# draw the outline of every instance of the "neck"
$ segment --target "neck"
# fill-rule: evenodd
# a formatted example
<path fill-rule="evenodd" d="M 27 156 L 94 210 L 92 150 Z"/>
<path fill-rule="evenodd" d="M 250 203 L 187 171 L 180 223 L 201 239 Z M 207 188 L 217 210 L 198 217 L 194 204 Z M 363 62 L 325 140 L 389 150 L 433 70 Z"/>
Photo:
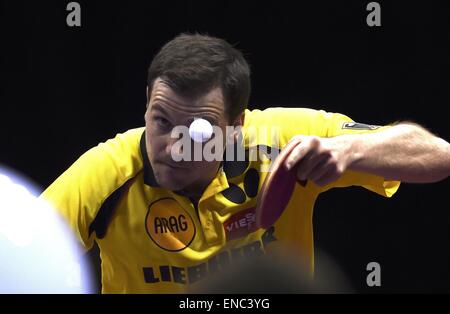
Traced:
<path fill-rule="evenodd" d="M 221 164 L 219 164 L 218 168 L 214 175 L 201 182 L 197 182 L 179 191 L 177 191 L 177 193 L 187 197 L 196 203 L 198 203 L 198 202 L 203 194 L 207 187 L 211 182 L 217 174 L 221 166 Z"/>

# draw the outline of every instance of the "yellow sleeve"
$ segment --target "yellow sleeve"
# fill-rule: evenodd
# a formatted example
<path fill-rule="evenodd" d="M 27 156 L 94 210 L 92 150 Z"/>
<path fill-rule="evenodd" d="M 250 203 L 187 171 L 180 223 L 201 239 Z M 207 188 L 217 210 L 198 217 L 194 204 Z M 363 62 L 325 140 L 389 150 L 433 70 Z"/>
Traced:
<path fill-rule="evenodd" d="M 307 108 L 295 108 L 274 107 L 263 110 L 246 110 L 243 132 L 248 137 L 257 138 L 258 143 L 272 146 L 284 147 L 294 135 L 313 135 L 321 137 L 327 137 L 331 136 L 334 129 L 335 122 L 341 119 L 345 119 L 343 115 Z M 277 129 L 278 139 L 279 143 L 274 143 L 272 138 L 265 139 L 265 128 L 269 128 L 271 132 Z"/>
<path fill-rule="evenodd" d="M 356 186 L 360 186 L 365 188 L 382 196 L 390 198 L 396 193 L 400 185 L 401 181 L 389 181 L 379 176 L 371 174 L 352 171 L 346 171 L 339 179 L 323 187 L 315 186 L 319 193 L 324 192 L 332 188 L 341 187 Z M 310 182 L 307 184 L 315 184 Z"/>
<path fill-rule="evenodd" d="M 94 220 L 103 202 L 118 188 L 135 175 L 136 171 L 141 168 L 142 162 L 138 156 L 129 152 L 139 152 L 138 147 L 139 137 L 144 129 L 135 129 L 122 134 L 118 134 L 115 138 L 102 143 L 86 152 L 60 176 L 41 194 L 40 198 L 46 201 L 61 214 L 86 250 L 92 247 L 96 232 L 89 233 L 89 227 Z"/>
<path fill-rule="evenodd" d="M 284 147 L 293 136 L 298 135 L 303 135 L 325 137 L 332 137 L 347 134 L 375 133 L 391 126 L 378 126 L 355 122 L 346 115 L 307 108 L 292 108 L 274 107 L 263 110 L 246 111 L 246 118 L 249 117 L 249 121 L 244 123 L 259 128 L 269 125 L 278 129 L 280 134 L 279 141 L 279 147 Z M 387 181 L 378 176 L 366 173 L 347 171 L 340 179 L 327 186 L 320 188 L 311 183 L 315 186 L 319 193 L 334 187 L 343 187 L 355 185 L 360 186 L 386 197 L 390 197 L 399 189 L 400 182 L 396 181 Z M 269 140 L 262 144 L 270 145 L 276 145 L 273 140 Z"/>
<path fill-rule="evenodd" d="M 307 108 L 294 108 L 272 107 L 264 110 L 246 110 L 245 117 L 244 129 L 254 127 L 259 128 L 263 128 L 267 126 L 271 128 L 276 128 L 280 131 L 281 137 L 281 143 L 288 142 L 294 135 L 306 135 L 324 137 L 332 137 L 345 134 L 355 134 L 371 132 L 378 132 L 389 126 L 380 126 L 361 123 L 357 123 L 347 116 L 339 113 L 327 112 L 323 110 L 318 110 Z"/>

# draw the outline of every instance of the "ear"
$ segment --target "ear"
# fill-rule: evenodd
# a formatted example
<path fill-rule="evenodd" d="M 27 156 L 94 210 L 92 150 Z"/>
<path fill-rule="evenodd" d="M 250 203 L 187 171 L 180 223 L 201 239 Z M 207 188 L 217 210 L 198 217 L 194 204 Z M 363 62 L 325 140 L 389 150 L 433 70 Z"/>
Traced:
<path fill-rule="evenodd" d="M 150 101 L 149 94 L 149 88 L 147 84 L 146 91 L 146 100 L 147 98 L 146 104 L 146 108 L 148 108 L 149 102 Z"/>
<path fill-rule="evenodd" d="M 238 139 L 241 133 L 241 129 L 244 124 L 245 120 L 245 110 L 238 115 L 238 116 L 233 122 L 232 124 L 234 128 L 234 129 L 231 135 L 230 133 L 231 140 L 233 143 L 238 141 Z"/>
<path fill-rule="evenodd" d="M 245 111 L 244 111 L 242 112 L 241 112 L 235 120 L 233 125 L 236 127 L 237 126 L 241 126 L 241 128 L 244 124 L 245 120 Z"/>

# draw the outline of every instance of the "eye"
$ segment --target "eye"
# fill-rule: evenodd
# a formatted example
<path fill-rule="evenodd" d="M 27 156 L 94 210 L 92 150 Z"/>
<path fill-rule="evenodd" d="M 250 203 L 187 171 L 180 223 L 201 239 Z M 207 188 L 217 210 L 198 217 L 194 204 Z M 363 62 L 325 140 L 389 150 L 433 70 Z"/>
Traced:
<path fill-rule="evenodd" d="M 164 128 L 168 128 L 171 124 L 168 120 L 162 117 L 157 116 L 153 118 L 153 119 L 159 127 Z"/>

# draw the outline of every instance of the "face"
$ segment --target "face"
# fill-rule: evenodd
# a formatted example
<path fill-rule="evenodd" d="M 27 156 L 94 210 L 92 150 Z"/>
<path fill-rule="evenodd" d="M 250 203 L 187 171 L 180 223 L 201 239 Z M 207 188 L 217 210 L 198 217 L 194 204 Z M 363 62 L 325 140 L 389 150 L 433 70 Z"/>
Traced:
<path fill-rule="evenodd" d="M 225 133 L 228 120 L 225 114 L 224 99 L 220 88 L 215 88 L 200 97 L 193 99 L 186 98 L 177 94 L 166 84 L 158 78 L 154 83 L 148 102 L 147 110 L 145 116 L 147 153 L 156 178 L 160 186 L 174 191 L 185 190 L 200 195 L 215 176 L 220 165 L 220 161 L 208 161 L 204 160 L 198 161 L 183 161 L 175 162 L 172 158 L 172 147 L 179 139 L 171 137 L 172 128 L 185 125 L 188 129 L 194 118 L 202 118 L 209 121 L 211 125 L 220 127 L 223 134 L 223 143 L 226 143 Z M 242 124 L 243 115 L 232 124 L 236 126 Z"/>

